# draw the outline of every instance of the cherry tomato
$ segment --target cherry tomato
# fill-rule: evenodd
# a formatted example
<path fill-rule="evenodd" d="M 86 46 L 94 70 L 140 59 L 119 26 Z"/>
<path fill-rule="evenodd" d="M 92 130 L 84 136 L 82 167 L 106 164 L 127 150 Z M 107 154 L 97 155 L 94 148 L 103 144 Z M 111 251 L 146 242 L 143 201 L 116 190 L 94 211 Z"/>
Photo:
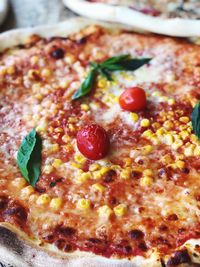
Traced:
<path fill-rule="evenodd" d="M 87 125 L 77 132 L 77 146 L 79 150 L 83 155 L 89 159 L 93 160 L 97 160 L 102 158 L 105 157 L 108 152 L 110 142 L 107 134 L 105 130 L 100 126 L 96 124 L 90 124 L 92 125 Z"/>
<path fill-rule="evenodd" d="M 145 92 L 142 88 L 138 87 L 132 87 L 127 89 L 120 95 L 119 102 L 119 103 L 122 109 L 133 112 L 143 110 L 146 106 L 146 96 Z"/>

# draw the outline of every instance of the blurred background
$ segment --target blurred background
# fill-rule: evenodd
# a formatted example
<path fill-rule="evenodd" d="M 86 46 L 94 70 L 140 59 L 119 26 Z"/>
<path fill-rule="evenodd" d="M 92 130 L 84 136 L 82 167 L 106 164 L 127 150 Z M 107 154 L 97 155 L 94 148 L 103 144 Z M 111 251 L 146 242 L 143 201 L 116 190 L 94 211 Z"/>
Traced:
<path fill-rule="evenodd" d="M 17 28 L 34 26 L 44 24 L 52 24 L 57 22 L 62 21 L 75 15 L 70 11 L 66 8 L 64 6 L 61 0 L 8 0 L 9 4 L 9 9 L 6 17 L 2 25 L 0 25 L 0 32 L 2 32 L 11 29 Z"/>

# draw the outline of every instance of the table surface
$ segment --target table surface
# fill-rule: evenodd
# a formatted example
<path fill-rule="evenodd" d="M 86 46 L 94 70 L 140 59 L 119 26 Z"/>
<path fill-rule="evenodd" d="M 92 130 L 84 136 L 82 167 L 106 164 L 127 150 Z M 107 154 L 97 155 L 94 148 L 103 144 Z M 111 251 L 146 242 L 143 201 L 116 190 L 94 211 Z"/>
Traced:
<path fill-rule="evenodd" d="M 5 20 L 3 24 L 0 28 L 0 32 L 2 32 L 10 29 L 26 27 L 34 26 L 38 25 L 53 24 L 57 22 L 65 20 L 71 17 L 76 15 L 68 9 L 63 6 L 62 0 L 9 0 L 9 11 Z"/>

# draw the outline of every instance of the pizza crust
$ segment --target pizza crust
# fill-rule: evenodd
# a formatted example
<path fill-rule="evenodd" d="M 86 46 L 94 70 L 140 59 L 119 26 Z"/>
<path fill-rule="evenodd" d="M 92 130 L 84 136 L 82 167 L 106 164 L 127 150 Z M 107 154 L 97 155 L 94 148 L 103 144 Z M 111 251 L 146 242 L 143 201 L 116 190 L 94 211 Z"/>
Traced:
<path fill-rule="evenodd" d="M 101 3 L 90 3 L 84 0 L 63 0 L 64 4 L 69 8 L 79 14 L 85 16 L 95 19 L 114 22 L 121 23 L 132 26 L 132 27 L 151 32 L 161 34 L 172 36 L 185 37 L 200 36 L 200 20 L 188 19 L 175 18 L 169 19 L 165 19 L 158 17 L 153 17 L 134 10 L 128 7 L 119 6 L 115 6 L 107 4 Z"/>
<path fill-rule="evenodd" d="M 46 267 L 44 266 L 53 267 L 81 267 L 85 266 L 92 267 L 145 267 L 162 267 L 160 256 L 156 251 L 151 251 L 149 259 L 139 256 L 133 257 L 130 259 L 111 259 L 96 255 L 92 253 L 78 251 L 71 253 L 62 253 L 54 245 L 42 245 L 36 240 L 32 239 L 26 235 L 20 230 L 8 223 L 0 223 L 0 261 L 10 264 L 13 267 Z M 37 34 L 44 37 L 59 36 L 65 36 L 78 32 L 88 26 L 96 23 L 110 29 L 119 29 L 125 27 L 121 25 L 115 24 L 100 23 L 94 20 L 90 20 L 81 18 L 73 18 L 64 22 L 51 26 L 43 26 L 32 28 L 13 30 L 0 34 L 0 52 L 9 47 L 23 43 L 33 34 Z M 195 245 L 200 245 L 200 240 L 190 240 L 182 247 L 186 247 L 190 252 L 190 256 L 195 251 L 197 256 L 193 258 L 194 262 L 200 263 L 200 254 L 197 254 L 195 250 Z M 195 266 L 199 266 L 199 264 L 186 264 L 178 266 L 190 267 Z M 126 29 L 131 29 L 127 25 Z"/>

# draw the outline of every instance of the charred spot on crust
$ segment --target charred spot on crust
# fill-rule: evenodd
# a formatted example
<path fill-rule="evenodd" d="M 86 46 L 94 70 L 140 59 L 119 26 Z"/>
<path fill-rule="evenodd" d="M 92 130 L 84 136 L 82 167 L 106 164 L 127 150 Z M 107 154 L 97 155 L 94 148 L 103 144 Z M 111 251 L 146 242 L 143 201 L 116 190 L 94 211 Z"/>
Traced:
<path fill-rule="evenodd" d="M 25 208 L 19 203 L 15 202 L 10 202 L 7 207 L 3 212 L 3 216 L 5 217 L 7 216 L 15 218 L 20 221 L 23 222 L 27 220 L 27 212 Z"/>
<path fill-rule="evenodd" d="M 89 238 L 88 241 L 89 242 L 96 244 L 101 243 L 101 240 L 97 238 Z"/>
<path fill-rule="evenodd" d="M 176 251 L 174 254 L 174 256 L 169 259 L 167 263 L 167 266 L 176 266 L 183 263 L 190 263 L 191 261 L 191 259 L 188 253 L 187 249 L 183 249 L 185 250 Z"/>
<path fill-rule="evenodd" d="M 87 36 L 81 38 L 77 40 L 76 39 L 76 43 L 80 45 L 85 44 L 87 40 Z"/>
<path fill-rule="evenodd" d="M 18 238 L 16 234 L 7 229 L 3 227 L 0 227 L 0 245 L 7 247 L 10 250 L 12 250 L 16 252 L 17 254 L 22 255 L 23 255 L 23 244 Z"/>
<path fill-rule="evenodd" d="M 141 172 L 137 171 L 132 171 L 131 174 L 131 178 L 133 179 L 137 179 L 141 178 L 142 174 Z"/>
<path fill-rule="evenodd" d="M 176 214 L 172 214 L 168 216 L 167 219 L 167 220 L 172 221 L 177 221 L 178 220 L 178 216 Z"/>
<path fill-rule="evenodd" d="M 146 242 L 141 242 L 138 246 L 138 247 L 141 251 L 145 252 L 149 249 L 148 248 L 145 243 Z"/>
<path fill-rule="evenodd" d="M 0 210 L 1 210 L 5 209 L 7 205 L 9 200 L 8 199 L 6 196 L 0 196 Z"/>
<path fill-rule="evenodd" d="M 116 171 L 112 170 L 111 170 L 107 172 L 104 178 L 104 182 L 106 183 L 110 183 L 114 181 L 116 175 Z"/>
<path fill-rule="evenodd" d="M 58 48 L 54 49 L 52 52 L 51 50 L 50 56 L 55 59 L 62 59 L 64 56 L 65 52 L 63 48 Z"/>
<path fill-rule="evenodd" d="M 59 239 L 54 242 L 54 243 L 57 248 L 61 250 L 64 248 L 66 241 L 63 239 Z"/>
<path fill-rule="evenodd" d="M 135 229 L 133 230 L 131 230 L 128 234 L 131 239 L 135 240 L 142 239 L 144 237 L 144 233 L 142 231 Z"/>
<path fill-rule="evenodd" d="M 63 249 L 65 252 L 69 252 L 73 250 L 73 246 L 70 244 L 65 244 Z"/>
<path fill-rule="evenodd" d="M 60 225 L 62 226 L 57 226 L 55 230 L 55 234 L 56 233 L 63 237 L 72 237 L 76 232 L 77 231 L 73 228 L 71 227 L 67 227 Z"/>

